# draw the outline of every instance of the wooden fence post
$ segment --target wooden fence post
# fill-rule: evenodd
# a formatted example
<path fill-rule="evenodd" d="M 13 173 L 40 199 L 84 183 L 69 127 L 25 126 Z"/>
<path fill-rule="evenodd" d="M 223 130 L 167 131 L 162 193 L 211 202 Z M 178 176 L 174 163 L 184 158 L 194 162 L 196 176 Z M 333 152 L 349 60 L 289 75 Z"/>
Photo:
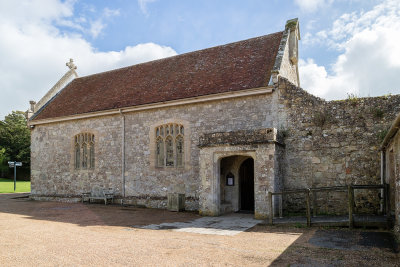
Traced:
<path fill-rule="evenodd" d="M 269 223 L 272 225 L 273 223 L 273 212 L 272 197 L 272 192 L 268 192 L 268 198 L 270 209 Z"/>
<path fill-rule="evenodd" d="M 352 185 L 348 185 L 348 200 L 349 218 L 349 228 L 353 228 L 354 222 L 353 214 L 354 202 L 354 188 L 353 190 Z"/>
<path fill-rule="evenodd" d="M 384 186 L 384 193 L 385 209 L 385 215 L 389 217 L 390 215 L 390 208 L 391 210 L 390 204 L 391 206 L 390 201 L 390 191 L 389 184 L 385 183 Z"/>
<path fill-rule="evenodd" d="M 316 217 L 317 213 L 316 200 L 316 193 L 317 193 L 316 191 L 312 191 L 312 205 L 313 213 L 313 217 Z"/>
<path fill-rule="evenodd" d="M 310 201 L 310 190 L 307 190 L 306 195 L 306 202 L 307 208 L 306 206 L 307 216 L 307 226 L 310 227 L 311 225 L 311 218 Z"/>

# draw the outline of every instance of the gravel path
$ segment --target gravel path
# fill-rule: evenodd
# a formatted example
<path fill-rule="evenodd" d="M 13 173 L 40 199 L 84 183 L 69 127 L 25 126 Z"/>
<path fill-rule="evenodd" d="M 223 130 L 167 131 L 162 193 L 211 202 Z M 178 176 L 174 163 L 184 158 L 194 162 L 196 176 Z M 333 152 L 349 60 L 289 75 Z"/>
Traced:
<path fill-rule="evenodd" d="M 30 201 L 25 198 L 15 198 L 19 194 L 0 194 L 0 266 L 170 266 L 266 266 L 270 265 L 275 266 L 341 266 L 346 265 L 375 266 L 400 266 L 399 256 L 387 248 L 373 248 L 354 250 L 331 249 L 317 246 L 308 242 L 316 233 L 317 229 L 305 229 L 274 227 L 258 225 L 246 231 L 232 235 L 202 234 L 190 232 L 179 232 L 169 228 L 158 230 L 142 229 L 151 225 L 162 225 L 174 223 L 192 222 L 202 218 L 196 214 L 187 212 L 177 213 L 160 210 L 117 206 L 111 205 Z"/>

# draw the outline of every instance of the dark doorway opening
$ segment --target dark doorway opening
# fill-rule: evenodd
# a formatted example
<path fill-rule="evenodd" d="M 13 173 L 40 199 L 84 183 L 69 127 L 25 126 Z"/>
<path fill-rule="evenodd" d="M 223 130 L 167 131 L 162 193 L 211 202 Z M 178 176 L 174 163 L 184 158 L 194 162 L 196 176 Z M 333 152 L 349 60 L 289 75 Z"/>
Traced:
<path fill-rule="evenodd" d="M 254 211 L 254 159 L 250 158 L 244 161 L 241 165 L 239 171 L 240 188 L 239 186 L 240 193 L 240 209 L 244 211 Z"/>

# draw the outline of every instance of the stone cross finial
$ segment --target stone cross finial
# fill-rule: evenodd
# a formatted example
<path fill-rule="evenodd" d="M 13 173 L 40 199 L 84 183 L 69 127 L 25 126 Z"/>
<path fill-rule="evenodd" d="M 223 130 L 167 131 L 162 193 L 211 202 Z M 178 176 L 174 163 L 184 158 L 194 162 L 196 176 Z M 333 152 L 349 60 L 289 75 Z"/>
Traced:
<path fill-rule="evenodd" d="M 73 69 L 77 69 L 76 65 L 73 63 L 73 59 L 72 58 L 69 60 L 70 61 L 66 63 L 66 66 L 70 67 L 68 68 L 72 70 Z"/>

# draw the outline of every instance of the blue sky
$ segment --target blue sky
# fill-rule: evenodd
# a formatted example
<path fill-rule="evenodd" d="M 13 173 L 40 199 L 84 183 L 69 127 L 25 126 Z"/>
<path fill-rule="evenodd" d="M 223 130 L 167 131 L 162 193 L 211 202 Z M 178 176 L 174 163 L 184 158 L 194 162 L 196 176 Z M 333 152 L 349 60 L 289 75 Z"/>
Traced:
<path fill-rule="evenodd" d="M 283 30 L 287 20 L 299 17 L 301 34 L 300 49 L 300 81 L 303 88 L 312 93 L 327 99 L 346 98 L 349 93 L 361 96 L 370 96 L 400 93 L 400 52 L 398 48 L 400 41 L 400 1 L 394 0 L 254 0 L 187 1 L 167 0 L 78 0 L 72 1 L 50 0 L 0 0 L 0 55 L 2 59 L 0 63 L 0 91 L 0 119 L 13 110 L 26 110 L 30 99 L 38 101 L 67 70 L 65 64 L 69 58 L 73 58 L 81 76 L 125 66 L 263 35 Z"/>

